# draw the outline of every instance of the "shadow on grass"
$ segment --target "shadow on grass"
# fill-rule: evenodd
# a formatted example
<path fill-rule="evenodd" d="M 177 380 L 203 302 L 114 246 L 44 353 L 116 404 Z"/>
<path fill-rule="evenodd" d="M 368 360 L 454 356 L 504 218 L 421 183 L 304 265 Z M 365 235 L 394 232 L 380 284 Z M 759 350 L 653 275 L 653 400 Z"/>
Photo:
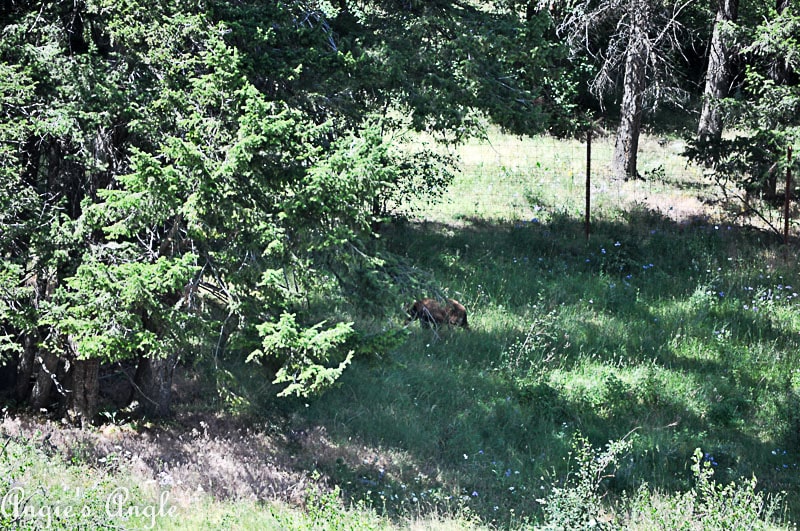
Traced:
<path fill-rule="evenodd" d="M 361 444 L 403 453 L 408 462 L 399 466 L 386 462 L 379 471 L 344 462 L 319 464 L 352 500 L 367 499 L 378 509 L 393 515 L 421 503 L 420 492 L 427 492 L 430 509 L 465 505 L 487 522 L 506 522 L 521 515 L 540 516 L 537 500 L 567 477 L 572 436 L 580 432 L 597 446 L 635 431 L 635 446 L 608 486 L 618 492 L 645 482 L 667 492 L 690 488 L 690 455 L 701 446 L 723 482 L 755 474 L 767 490 L 795 488 L 796 444 L 776 462 L 774 450 L 796 440 L 796 423 L 788 417 L 792 368 L 797 359 L 797 329 L 749 309 L 750 284 L 773 282 L 764 278 L 765 256 L 773 253 L 771 237 L 736 229 L 725 230 L 698 223 L 679 224 L 648 211 L 634 211 L 618 220 L 596 220 L 588 240 L 581 221 L 558 215 L 548 223 L 526 222 L 496 224 L 473 220 L 459 227 L 428 223 L 393 225 L 383 233 L 390 250 L 432 274 L 444 295 L 458 298 L 468 309 L 472 332 L 445 329 L 438 334 L 413 327 L 405 344 L 383 356 L 381 363 L 357 363 L 342 376 L 340 387 L 303 411 L 302 421 L 324 425 L 340 444 Z M 796 268 L 775 263 L 784 278 L 797 277 Z"/>

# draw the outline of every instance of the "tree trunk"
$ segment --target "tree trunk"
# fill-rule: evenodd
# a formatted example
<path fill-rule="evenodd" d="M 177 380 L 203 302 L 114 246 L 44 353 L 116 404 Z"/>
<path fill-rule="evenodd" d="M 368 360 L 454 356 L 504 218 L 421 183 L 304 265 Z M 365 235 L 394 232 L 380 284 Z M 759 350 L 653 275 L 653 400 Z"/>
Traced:
<path fill-rule="evenodd" d="M 37 358 L 38 364 L 35 381 L 31 391 L 30 400 L 31 406 L 36 410 L 47 407 L 50 403 L 53 385 L 56 384 L 60 392 L 62 390 L 61 386 L 56 377 L 56 372 L 58 368 L 59 357 L 51 352 L 40 352 Z"/>
<path fill-rule="evenodd" d="M 22 340 L 23 346 L 23 350 L 18 361 L 15 394 L 18 401 L 23 402 L 29 399 L 32 387 L 31 381 L 36 357 L 37 347 L 37 338 L 34 332 L 24 332 Z"/>
<path fill-rule="evenodd" d="M 647 0 L 632 0 L 629 5 L 629 13 L 632 23 L 630 39 L 627 49 L 621 109 L 621 119 L 617 134 L 612 162 L 613 178 L 626 180 L 638 177 L 637 166 L 638 143 L 641 125 L 644 91 L 646 87 L 646 71 L 648 42 L 646 32 L 649 15 L 649 8 Z"/>
<path fill-rule="evenodd" d="M 98 377 L 100 362 L 97 358 L 85 360 L 78 359 L 77 344 L 69 337 L 67 342 L 70 353 L 70 361 L 66 376 L 66 385 L 67 393 L 65 399 L 66 418 L 74 424 L 83 427 L 87 426 L 93 422 L 98 412 L 99 381 Z"/>
<path fill-rule="evenodd" d="M 17 374 L 19 362 L 19 354 L 12 354 L 4 359 L 0 357 L 0 404 L 7 397 L 13 396 L 16 391 L 17 379 Z"/>
<path fill-rule="evenodd" d="M 174 369 L 177 363 L 177 353 L 164 358 L 156 359 L 145 357 L 140 360 L 135 377 L 134 399 L 138 402 L 138 412 L 151 417 L 164 417 L 170 414 L 172 380 Z"/>
<path fill-rule="evenodd" d="M 18 362 L 15 394 L 18 401 L 25 402 L 31 398 L 32 386 L 32 380 L 36 363 L 40 340 L 43 334 L 35 325 L 31 324 L 29 329 L 22 331 L 21 336 L 23 349 Z M 32 290 L 28 301 L 32 309 L 38 314 L 40 300 L 49 295 L 48 282 L 39 280 L 46 277 L 40 270 L 25 280 L 25 285 Z"/>
<path fill-rule="evenodd" d="M 703 105 L 698 130 L 698 140 L 703 141 L 718 141 L 721 137 L 723 127 L 722 118 L 719 107 L 719 101 L 727 96 L 730 79 L 730 38 L 729 33 L 730 23 L 737 20 L 738 0 L 719 0 L 714 25 L 705 82 Z"/>

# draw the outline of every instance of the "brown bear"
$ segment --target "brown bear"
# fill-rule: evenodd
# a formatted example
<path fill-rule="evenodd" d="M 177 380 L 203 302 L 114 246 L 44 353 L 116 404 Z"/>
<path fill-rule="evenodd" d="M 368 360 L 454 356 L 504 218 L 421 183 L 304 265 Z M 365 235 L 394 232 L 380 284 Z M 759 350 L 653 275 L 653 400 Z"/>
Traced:
<path fill-rule="evenodd" d="M 414 302 L 407 310 L 409 317 L 406 322 L 407 324 L 418 318 L 422 327 L 429 328 L 432 326 L 437 327 L 442 324 L 446 324 L 454 326 L 460 326 L 465 329 L 469 330 L 466 310 L 464 306 L 454 299 L 447 299 L 444 305 L 434 299 L 428 298 L 424 298 Z"/>

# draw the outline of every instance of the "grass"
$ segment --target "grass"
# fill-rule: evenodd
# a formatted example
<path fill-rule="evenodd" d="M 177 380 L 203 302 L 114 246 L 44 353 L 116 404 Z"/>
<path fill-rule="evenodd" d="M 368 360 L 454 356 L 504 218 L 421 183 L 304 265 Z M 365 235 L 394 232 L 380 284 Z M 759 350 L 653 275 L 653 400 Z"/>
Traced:
<path fill-rule="evenodd" d="M 242 499 L 223 500 L 205 494 L 175 505 L 180 518 L 158 518 L 157 528 L 423 529 L 522 528 L 549 523 L 566 527 L 693 528 L 728 529 L 747 521 L 760 528 L 787 528 L 800 516 L 800 364 L 800 319 L 798 308 L 800 269 L 772 235 L 723 222 L 722 211 L 709 209 L 716 190 L 675 154 L 682 149 L 676 140 L 644 139 L 641 159 L 646 181 L 611 182 L 603 169 L 612 147 L 608 138 L 594 142 L 592 231 L 587 240 L 583 225 L 585 144 L 543 138 L 523 140 L 494 135 L 489 144 L 463 146 L 464 169 L 443 202 L 418 210 L 415 219 L 389 226 L 382 236 L 389 247 L 431 278 L 439 293 L 459 299 L 468 308 L 471 331 L 443 329 L 437 333 L 411 325 L 400 344 L 361 354 L 332 390 L 316 401 L 280 401 L 292 430 L 304 435 L 287 445 L 295 471 L 302 471 L 324 489 L 307 491 L 305 509 Z M 107 476 L 48 456 L 49 474 L 37 464 L 39 457 L 5 460 L 6 467 L 28 467 L 2 477 L 26 477 L 49 492 L 75 470 L 103 486 L 91 499 L 103 500 L 112 481 L 138 488 L 130 504 L 153 505 L 160 494 L 118 475 Z M 356 316 L 367 330 L 400 330 L 403 317 L 399 309 L 395 317 L 378 321 Z M 240 399 L 274 409 L 275 399 L 245 398 Z M 12 442 L 20 455 L 39 450 Z M 143 519 L 125 527 L 146 527 Z"/>
<path fill-rule="evenodd" d="M 529 143 L 504 138 L 504 144 L 481 150 L 465 147 L 467 171 L 455 181 L 448 202 L 429 207 L 419 221 L 396 226 L 385 236 L 392 249 L 435 277 L 443 293 L 459 299 L 469 308 L 472 331 L 446 330 L 437 335 L 412 328 L 405 344 L 384 356 L 382 364 L 357 364 L 343 376 L 341 388 L 309 406 L 306 421 L 325 425 L 337 440 L 402 451 L 412 468 L 427 471 L 418 488 L 434 492 L 433 506 L 442 508 L 442 500 L 458 499 L 484 522 L 505 527 L 543 518 L 541 499 L 568 478 L 567 458 L 575 435 L 585 436 L 595 447 L 629 436 L 633 445 L 605 487 L 613 500 L 646 485 L 664 502 L 693 488 L 692 455 L 701 447 L 721 483 L 756 477 L 759 493 L 798 492 L 798 349 L 800 342 L 796 287 L 800 287 L 797 267 L 771 235 L 720 222 L 719 211 L 708 217 L 702 206 L 716 191 L 676 157 L 670 143 L 650 141 L 646 160 L 669 158 L 652 180 L 612 184 L 600 174 L 597 189 L 617 187 L 618 193 L 597 208 L 588 241 L 584 236 L 581 211 L 584 191 L 575 155 L 580 144 L 539 139 Z M 380 493 L 358 486 L 352 467 L 340 467 L 349 499 L 368 500 L 379 506 L 383 494 L 403 492 L 404 479 L 361 467 L 355 476 L 379 478 Z M 786 519 L 797 519 L 800 499 L 788 494 Z M 400 512 L 407 499 L 401 496 L 385 512 Z M 548 154 L 547 160 L 535 159 L 518 153 Z"/>
<path fill-rule="evenodd" d="M 560 140 L 549 137 L 517 138 L 495 133 L 485 140 L 474 140 L 460 147 L 457 152 L 463 168 L 441 202 L 426 206 L 420 220 L 452 225 L 468 219 L 498 222 L 538 220 L 546 223 L 554 213 L 582 219 L 585 213 L 586 141 Z M 611 181 L 609 168 L 614 146 L 612 135 L 592 140 L 591 187 L 592 215 L 616 213 L 635 202 L 674 215 L 715 213 L 702 204 L 715 197 L 717 191 L 703 182 L 701 169 L 686 166 L 686 160 L 679 155 L 685 148 L 683 140 L 673 138 L 644 136 L 641 141 L 639 167 L 644 179 L 628 181 Z"/>
<path fill-rule="evenodd" d="M 694 449 L 701 446 L 719 462 L 718 475 L 726 481 L 756 474 L 764 488 L 795 491 L 796 451 L 777 464 L 772 450 L 796 446 L 789 410 L 797 348 L 797 321 L 792 315 L 793 299 L 755 302 L 769 305 L 754 313 L 752 292 L 774 293 L 791 273 L 762 270 L 750 285 L 742 285 L 742 264 L 759 269 L 764 248 L 728 261 L 731 235 L 697 228 L 681 238 L 677 232 L 661 239 L 642 237 L 636 245 L 629 231 L 671 230 L 608 225 L 607 230 L 627 242 L 617 247 L 618 256 L 607 258 L 616 240 L 598 232 L 588 244 L 563 241 L 548 225 L 483 228 L 453 236 L 413 227 L 397 241 L 408 241 L 420 263 L 430 256 L 432 270 L 448 271 L 440 278 L 472 309 L 472 333 L 443 332 L 439 341 L 428 332 L 414 330 L 407 343 L 391 355 L 387 368 L 356 367 L 343 378 L 343 389 L 310 406 L 310 417 L 345 437 L 356 437 L 368 444 L 407 449 L 419 464 L 436 463 L 439 479 L 452 496 L 471 496 L 469 503 L 482 518 L 508 524 L 515 515 L 537 516 L 537 499 L 567 474 L 563 462 L 573 434 L 581 432 L 597 446 L 635 430 L 636 437 L 626 469 L 617 479 L 617 488 L 634 488 L 643 481 L 667 492 L 690 488 L 689 462 Z M 435 264 L 444 256 L 466 247 L 485 250 L 472 259 L 467 251 L 449 265 Z M 667 241 L 683 250 L 661 248 Z M 578 233 L 579 226 L 560 229 Z"/>

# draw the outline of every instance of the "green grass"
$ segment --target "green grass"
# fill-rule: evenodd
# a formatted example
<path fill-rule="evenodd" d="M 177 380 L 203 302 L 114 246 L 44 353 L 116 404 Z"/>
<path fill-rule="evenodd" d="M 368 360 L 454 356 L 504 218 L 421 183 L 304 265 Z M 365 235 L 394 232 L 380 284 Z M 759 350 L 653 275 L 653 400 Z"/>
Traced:
<path fill-rule="evenodd" d="M 552 215 L 565 215 L 582 219 L 585 212 L 586 142 L 577 140 L 560 140 L 549 137 L 522 139 L 491 132 L 487 139 L 470 141 L 456 150 L 463 168 L 441 201 L 424 207 L 424 214 L 417 217 L 422 220 L 463 226 L 460 222 L 477 220 L 495 222 L 536 220 L 547 223 Z M 609 167 L 614 145 L 614 136 L 593 138 L 591 160 L 591 215 L 613 216 L 634 202 L 674 212 L 698 211 L 704 208 L 701 202 L 715 196 L 717 191 L 701 181 L 701 169 L 686 166 L 686 160 L 679 155 L 685 148 L 682 140 L 671 138 L 642 137 L 638 168 L 645 179 L 624 182 L 611 180 Z"/>
<path fill-rule="evenodd" d="M 346 441 L 403 453 L 407 468 L 426 472 L 418 488 L 432 491 L 430 506 L 443 511 L 444 500 L 458 499 L 484 522 L 510 527 L 525 520 L 542 521 L 542 496 L 564 481 L 573 436 L 581 434 L 597 447 L 631 433 L 632 447 L 605 488 L 617 499 L 646 484 L 665 501 L 694 487 L 691 460 L 696 447 L 705 451 L 719 481 L 725 483 L 755 476 L 764 493 L 800 492 L 798 441 L 798 359 L 800 323 L 797 312 L 798 268 L 770 235 L 731 225 L 676 221 L 669 208 L 675 197 L 682 204 L 713 196 L 714 190 L 695 174 L 677 171 L 685 163 L 671 159 L 656 182 L 605 183 L 600 175 L 597 186 L 620 187 L 620 194 L 593 214 L 592 235 L 585 240 L 582 213 L 583 184 L 573 156 L 559 158 L 559 149 L 541 147 L 547 140 L 516 144 L 509 139 L 511 152 L 551 153 L 546 163 L 525 158 L 511 168 L 496 147 L 480 153 L 468 150 L 470 170 L 456 180 L 448 202 L 428 208 L 423 221 L 397 225 L 385 236 L 393 250 L 432 275 L 445 294 L 459 299 L 469 309 L 472 331 L 446 330 L 437 335 L 412 326 L 407 341 L 375 363 L 358 363 L 342 377 L 341 387 L 308 407 L 306 421 L 325 425 L 343 445 Z M 377 492 L 404 493 L 402 467 L 382 475 L 374 469 L 348 466 L 328 471 L 344 481 L 343 492 L 353 500 L 368 500 L 392 514 L 403 512 L 404 496 L 388 506 Z M 667 147 L 652 141 L 648 161 L 670 156 Z M 786 499 L 790 519 L 797 519 L 800 499 L 791 493 Z M 371 477 L 381 489 L 360 487 L 357 478 Z M 639 198 L 652 195 L 659 210 Z M 563 150 L 577 151 L 578 143 L 567 143 Z"/>

